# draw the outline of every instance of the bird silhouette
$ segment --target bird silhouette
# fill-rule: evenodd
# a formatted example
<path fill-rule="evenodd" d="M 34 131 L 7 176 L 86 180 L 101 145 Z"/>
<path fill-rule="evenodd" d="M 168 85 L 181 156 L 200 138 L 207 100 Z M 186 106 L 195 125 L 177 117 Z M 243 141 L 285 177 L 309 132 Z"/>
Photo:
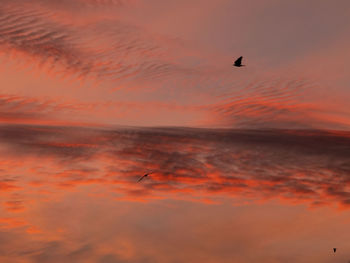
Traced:
<path fill-rule="evenodd" d="M 144 174 L 142 177 L 141 176 L 137 182 L 139 182 L 149 175 L 153 173 L 154 172 L 151 172 L 149 173 Z"/>
<path fill-rule="evenodd" d="M 336 252 L 336 248 L 333 248 L 334 254 Z"/>
<path fill-rule="evenodd" d="M 246 66 L 241 64 L 242 63 L 242 59 L 243 57 L 242 56 L 240 57 L 234 62 L 233 66 L 239 67 Z"/>

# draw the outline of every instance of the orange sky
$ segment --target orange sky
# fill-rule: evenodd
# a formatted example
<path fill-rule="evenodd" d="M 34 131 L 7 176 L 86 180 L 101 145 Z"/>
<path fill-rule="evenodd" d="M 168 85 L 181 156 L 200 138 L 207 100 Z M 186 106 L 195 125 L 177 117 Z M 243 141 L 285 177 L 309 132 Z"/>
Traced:
<path fill-rule="evenodd" d="M 335 3 L 327 0 L 292 1 L 270 0 L 180 0 L 176 1 L 152 0 L 3 0 L 0 9 L 0 263 L 84 262 L 111 263 L 162 262 L 238 262 L 347 262 L 350 258 L 348 241 L 350 152 L 350 78 L 347 65 L 350 58 L 349 1 L 339 0 Z M 233 68 L 232 62 L 242 54 L 245 67 Z M 135 182 L 147 171 L 155 172 L 140 183 Z M 332 247 L 340 248 L 335 256 Z"/>

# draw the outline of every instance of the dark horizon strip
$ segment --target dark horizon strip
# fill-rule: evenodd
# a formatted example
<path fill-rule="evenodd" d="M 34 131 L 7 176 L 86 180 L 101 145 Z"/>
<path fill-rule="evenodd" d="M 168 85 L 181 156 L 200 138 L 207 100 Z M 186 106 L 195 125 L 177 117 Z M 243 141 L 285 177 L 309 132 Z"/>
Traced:
<path fill-rule="evenodd" d="M 101 129 L 72 127 L 17 125 L 0 125 L 0 158 L 38 158 L 41 168 L 48 171 L 47 176 L 53 174 L 61 178 L 56 183 L 61 186 L 76 186 L 84 184 L 102 184 L 126 198 L 155 198 L 166 195 L 187 195 L 211 199 L 217 196 L 227 196 L 260 199 L 274 198 L 305 202 L 310 205 L 337 204 L 343 207 L 350 207 L 350 132 L 344 131 L 298 130 L 241 130 L 185 128 L 133 128 Z M 152 169 L 154 174 L 135 189 L 135 183 L 139 176 Z M 57 171 L 51 171 L 49 167 L 45 167 L 46 158 L 57 164 Z M 4 184 L 8 182 L 3 170 L 1 179 Z M 15 189 L 17 181 L 11 181 L 11 187 Z"/>

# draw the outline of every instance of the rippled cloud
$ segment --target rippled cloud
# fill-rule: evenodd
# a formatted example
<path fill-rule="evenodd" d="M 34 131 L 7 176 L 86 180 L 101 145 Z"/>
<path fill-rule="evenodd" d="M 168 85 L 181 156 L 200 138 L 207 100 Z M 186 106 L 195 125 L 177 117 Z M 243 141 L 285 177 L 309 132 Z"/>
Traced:
<path fill-rule="evenodd" d="M 221 39 L 211 39 L 219 46 L 211 48 L 201 38 L 202 33 L 196 32 L 196 17 L 179 22 L 184 32 L 184 36 L 175 29 L 164 31 L 146 15 L 158 9 L 167 14 L 172 4 L 162 4 L 158 2 L 98 0 L 60 1 L 36 0 L 31 2 L 20 0 L 13 1 L 5 0 L 0 8 L 0 53 L 5 65 L 12 64 L 12 73 L 28 71 L 31 78 L 39 72 L 51 77 L 50 81 L 37 83 L 38 87 L 27 87 L 26 78 L 20 83 L 9 85 L 10 80 L 3 76 L 4 93 L 13 96 L 28 94 L 40 103 L 44 100 L 37 95 L 47 96 L 52 101 L 58 101 L 57 93 L 64 93 L 67 99 L 82 108 L 73 114 L 76 120 L 85 121 L 87 115 L 93 117 L 93 123 L 131 125 L 163 125 L 250 128 L 294 128 L 345 129 L 349 127 L 346 91 L 333 92 L 321 75 L 322 69 L 318 66 L 315 72 L 310 69 L 313 62 L 325 60 L 334 62 L 332 57 L 339 57 L 338 45 L 333 43 L 329 50 L 335 55 L 323 57 L 320 53 L 313 53 L 298 65 L 292 65 L 292 71 L 284 66 L 279 69 L 264 68 L 268 65 L 261 62 L 261 55 L 256 58 L 243 54 L 249 66 L 238 70 L 232 67 L 233 53 L 244 51 L 233 50 L 220 53 Z M 214 29 L 207 24 L 210 17 L 206 12 L 212 9 L 210 1 L 205 1 L 200 9 L 204 26 L 210 33 Z M 187 5 L 184 0 L 171 14 L 191 13 L 191 7 L 196 6 L 195 0 Z M 41 115 L 40 111 L 27 113 L 16 112 L 5 118 L 26 119 L 35 119 L 39 116 L 25 116 L 25 114 Z M 66 86 L 61 79 L 77 81 L 81 86 Z M 140 108 L 148 108 L 143 117 L 138 117 Z M 198 34 L 198 39 L 189 35 L 191 29 Z M 221 5 L 233 6 L 226 1 L 221 1 Z M 172 24 L 163 16 L 164 24 Z M 166 111 L 157 111 L 160 104 Z M 343 30 L 338 30 L 345 42 Z M 143 8 L 146 14 L 137 14 Z M 338 74 L 332 71 L 332 79 Z M 295 7 L 301 7 L 299 1 Z M 336 87 L 343 88 L 336 82 Z M 106 103 L 113 106 L 104 107 Z M 280 27 L 273 29 L 279 32 Z M 214 18 L 219 14 L 213 13 Z M 92 90 L 89 86 L 97 88 Z M 61 113 L 55 112 L 53 116 Z"/>

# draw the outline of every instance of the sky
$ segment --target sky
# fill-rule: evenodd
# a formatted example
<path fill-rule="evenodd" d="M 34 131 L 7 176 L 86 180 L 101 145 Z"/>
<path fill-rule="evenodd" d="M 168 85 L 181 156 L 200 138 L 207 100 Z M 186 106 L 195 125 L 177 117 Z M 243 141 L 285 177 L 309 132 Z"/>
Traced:
<path fill-rule="evenodd" d="M 153 0 L 1 0 L 0 15 L 0 261 L 5 263 L 86 262 L 108 263 L 245 262 L 349 262 L 350 183 L 350 106 L 350 78 L 346 64 L 350 59 L 349 1 L 303 0 L 290 1 L 274 0 L 181 0 L 175 1 Z M 236 68 L 231 64 L 241 55 L 246 67 Z M 151 171 L 151 175 L 138 184 L 140 176 Z"/>
<path fill-rule="evenodd" d="M 144 126 L 182 126 L 189 127 L 335 129 L 347 130 L 349 126 L 348 88 L 350 80 L 346 70 L 346 63 L 349 59 L 349 30 L 347 26 L 349 11 L 348 1 L 337 1 L 336 5 L 326 1 L 235 1 L 178 1 L 172 4 L 167 1 L 154 0 L 146 1 L 102 1 L 84 0 L 70 1 L 34 0 L 29 3 L 23 0 L 4 0 L 0 12 L 1 47 L 0 51 L 3 110 L 1 118 L 6 122 L 68 123 L 72 124 Z M 237 69 L 232 67 L 233 60 L 242 55 L 247 67 Z"/>

